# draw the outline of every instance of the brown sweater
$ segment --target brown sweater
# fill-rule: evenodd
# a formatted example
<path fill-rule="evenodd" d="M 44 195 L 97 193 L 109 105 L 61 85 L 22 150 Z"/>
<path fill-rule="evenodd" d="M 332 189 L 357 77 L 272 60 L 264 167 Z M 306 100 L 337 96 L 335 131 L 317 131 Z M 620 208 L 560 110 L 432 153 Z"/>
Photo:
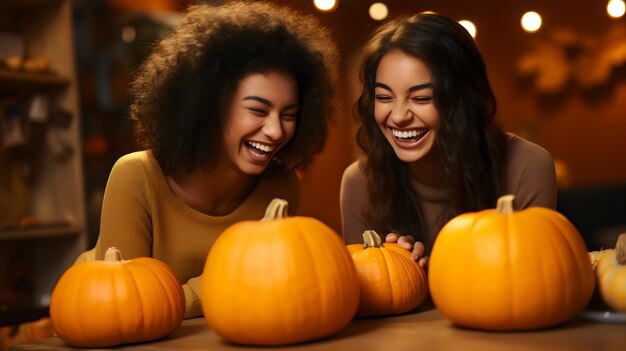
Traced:
<path fill-rule="evenodd" d="M 544 149 L 539 146 L 509 133 L 509 138 L 505 157 L 506 161 L 503 194 L 515 194 L 514 208 L 521 209 L 533 206 L 540 206 L 555 209 L 556 205 L 556 178 L 554 165 L 551 155 Z M 362 242 L 362 235 L 363 231 L 370 228 L 368 221 L 363 214 L 368 202 L 367 178 L 360 166 L 360 161 L 355 161 L 344 172 L 341 185 L 340 198 L 344 242 L 349 244 Z M 427 186 L 412 179 L 414 189 L 419 199 L 424 221 L 425 244 L 427 253 L 431 250 L 435 238 L 444 223 L 438 219 L 446 206 L 446 197 L 441 189 Z"/>
<path fill-rule="evenodd" d="M 106 188 L 103 203 L 100 234 L 95 248 L 82 254 L 76 262 L 94 259 L 102 259 L 107 248 L 114 246 L 121 250 L 124 259 L 146 256 L 159 259 L 173 269 L 183 286 L 186 300 L 186 319 L 202 314 L 199 296 L 199 277 L 203 270 L 207 254 L 217 237 L 229 226 L 242 220 L 259 220 L 263 217 L 266 207 L 273 198 L 278 197 L 288 201 L 292 213 L 297 208 L 299 197 L 299 182 L 294 172 L 262 179 L 248 198 L 230 214 L 217 217 L 204 214 L 188 206 L 171 190 L 161 169 L 150 151 L 141 151 L 124 156 L 117 161 L 110 174 Z"/>

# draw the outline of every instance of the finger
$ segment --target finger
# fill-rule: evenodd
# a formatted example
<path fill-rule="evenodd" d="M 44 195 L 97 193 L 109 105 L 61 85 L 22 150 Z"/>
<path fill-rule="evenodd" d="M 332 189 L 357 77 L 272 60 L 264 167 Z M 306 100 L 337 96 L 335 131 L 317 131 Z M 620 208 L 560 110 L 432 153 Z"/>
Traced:
<path fill-rule="evenodd" d="M 429 257 L 427 256 L 426 256 L 419 259 L 418 263 L 422 268 L 426 268 L 428 265 L 428 261 Z"/>
<path fill-rule="evenodd" d="M 385 242 L 390 243 L 395 243 L 398 241 L 399 235 L 395 233 L 388 233 L 385 238 Z"/>
<path fill-rule="evenodd" d="M 413 245 L 410 241 L 409 237 L 405 236 L 400 236 L 397 241 L 397 244 L 401 246 L 401 247 L 410 251 L 412 250 L 413 246 Z"/>
<path fill-rule="evenodd" d="M 424 256 L 425 251 L 425 247 L 423 243 L 418 241 L 413 245 L 413 249 L 412 254 L 413 257 L 416 261 L 423 256 Z"/>

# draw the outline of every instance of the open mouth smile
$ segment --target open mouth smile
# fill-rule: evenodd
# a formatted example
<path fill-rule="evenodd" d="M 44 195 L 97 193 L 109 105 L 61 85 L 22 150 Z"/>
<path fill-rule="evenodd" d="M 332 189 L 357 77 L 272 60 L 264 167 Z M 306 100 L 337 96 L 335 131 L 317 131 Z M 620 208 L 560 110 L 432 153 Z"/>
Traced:
<path fill-rule="evenodd" d="M 393 132 L 392 133 L 396 140 L 402 143 L 417 143 L 428 133 L 430 129 L 426 128 L 405 129 L 403 130 L 395 129 L 390 127 L 389 129 Z"/>
<path fill-rule="evenodd" d="M 268 158 L 271 154 L 275 148 L 275 146 L 254 141 L 245 141 L 244 143 L 251 154 L 257 158 L 262 159 Z"/>

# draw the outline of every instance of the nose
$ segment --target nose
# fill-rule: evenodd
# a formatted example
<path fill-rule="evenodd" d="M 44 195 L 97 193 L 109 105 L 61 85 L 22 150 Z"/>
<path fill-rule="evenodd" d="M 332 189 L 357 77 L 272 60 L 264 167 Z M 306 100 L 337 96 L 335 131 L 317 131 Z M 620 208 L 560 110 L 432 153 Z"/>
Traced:
<path fill-rule="evenodd" d="M 408 102 L 404 101 L 398 101 L 392 108 L 389 118 L 398 126 L 402 126 L 403 124 L 408 123 L 413 119 L 413 112 L 409 108 Z"/>
<path fill-rule="evenodd" d="M 408 103 L 404 102 L 397 102 L 393 107 L 390 114 L 390 118 L 396 125 L 400 126 L 406 123 L 410 122 L 413 116 L 413 112 L 408 108 Z"/>
<path fill-rule="evenodd" d="M 278 140 L 282 137 L 284 133 L 281 122 L 280 115 L 277 113 L 271 113 L 265 118 L 262 130 L 263 134 L 269 138 L 274 141 Z"/>

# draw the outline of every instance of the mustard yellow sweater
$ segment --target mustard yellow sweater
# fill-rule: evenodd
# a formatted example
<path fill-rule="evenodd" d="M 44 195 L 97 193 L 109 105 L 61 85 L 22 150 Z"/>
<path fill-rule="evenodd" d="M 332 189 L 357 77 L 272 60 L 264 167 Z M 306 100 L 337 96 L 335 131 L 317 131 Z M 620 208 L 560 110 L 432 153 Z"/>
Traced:
<path fill-rule="evenodd" d="M 104 196 L 99 237 L 95 248 L 82 254 L 76 262 L 96 259 L 101 260 L 107 248 L 114 246 L 121 250 L 124 259 L 131 259 L 137 257 L 152 257 L 160 260 L 172 268 L 183 285 L 186 301 L 186 319 L 203 314 L 199 297 L 200 280 L 207 254 L 217 237 L 229 226 L 242 220 L 260 220 L 263 216 L 266 207 L 272 199 L 277 197 L 287 200 L 290 206 L 290 212 L 295 212 L 299 198 L 299 182 L 294 172 L 284 175 L 276 175 L 262 179 L 251 194 L 238 208 L 228 215 L 216 217 L 204 214 L 188 206 L 171 190 L 159 165 L 150 151 L 141 151 L 126 155 L 119 159 L 111 170 Z"/>

